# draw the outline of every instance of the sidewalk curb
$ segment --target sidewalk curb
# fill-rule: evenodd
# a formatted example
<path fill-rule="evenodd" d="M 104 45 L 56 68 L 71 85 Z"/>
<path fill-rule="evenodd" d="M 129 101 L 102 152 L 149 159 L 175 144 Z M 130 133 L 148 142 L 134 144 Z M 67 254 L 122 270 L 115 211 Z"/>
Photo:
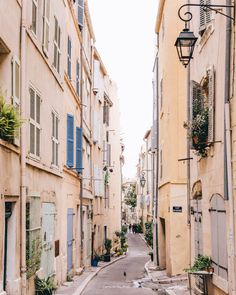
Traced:
<path fill-rule="evenodd" d="M 139 233 L 139 235 L 141 238 L 145 243 L 149 249 L 150 251 L 154 251 L 153 250 L 148 244 L 144 236 L 144 234 Z"/>
<path fill-rule="evenodd" d="M 84 290 L 90 281 L 103 269 L 126 257 L 126 255 L 122 255 L 124 256 L 121 256 L 106 264 L 100 267 L 94 272 L 89 275 L 75 291 L 72 295 L 81 295 Z"/>

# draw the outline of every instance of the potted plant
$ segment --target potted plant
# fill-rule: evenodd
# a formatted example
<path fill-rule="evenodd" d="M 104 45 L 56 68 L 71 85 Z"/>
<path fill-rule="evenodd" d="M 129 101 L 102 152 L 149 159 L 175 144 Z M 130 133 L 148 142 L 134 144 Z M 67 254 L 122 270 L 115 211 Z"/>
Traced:
<path fill-rule="evenodd" d="M 104 245 L 106 250 L 106 252 L 104 256 L 104 260 L 105 262 L 109 262 L 111 258 L 111 254 L 110 253 L 112 246 L 112 240 L 110 239 L 105 239 Z"/>
<path fill-rule="evenodd" d="M 37 275 L 35 278 L 35 289 L 36 295 L 52 295 L 54 290 L 56 289 L 55 284 L 54 286 L 53 278 L 51 277 L 46 278 L 48 279 L 40 279 Z"/>
<path fill-rule="evenodd" d="M 91 265 L 95 267 L 99 266 L 98 265 L 99 259 L 100 261 L 100 256 L 95 252 L 91 261 Z"/>
<path fill-rule="evenodd" d="M 192 267 L 184 270 L 187 272 L 193 272 L 204 271 L 213 272 L 214 269 L 213 268 L 211 265 L 211 261 L 210 257 L 202 255 L 199 255 L 196 259 Z"/>

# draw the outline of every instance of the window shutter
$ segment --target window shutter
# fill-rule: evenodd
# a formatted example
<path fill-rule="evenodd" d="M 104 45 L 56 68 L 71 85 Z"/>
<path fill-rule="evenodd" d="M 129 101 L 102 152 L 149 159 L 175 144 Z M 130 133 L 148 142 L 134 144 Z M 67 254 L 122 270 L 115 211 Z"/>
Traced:
<path fill-rule="evenodd" d="M 12 102 L 14 106 L 20 114 L 20 62 L 16 56 L 14 56 L 12 60 Z M 15 145 L 19 146 L 20 144 L 20 131 L 19 129 L 15 135 L 14 142 Z"/>
<path fill-rule="evenodd" d="M 107 144 L 107 162 L 108 166 L 111 166 L 111 144 Z"/>
<path fill-rule="evenodd" d="M 208 78 L 208 111 L 209 109 L 208 116 L 208 122 L 209 120 L 208 127 L 208 142 L 210 143 L 214 141 L 214 117 L 215 99 L 215 72 L 213 67 L 207 72 Z"/>
<path fill-rule="evenodd" d="M 99 91 L 99 87 L 100 85 L 99 86 L 100 81 L 99 83 L 100 66 L 100 62 L 96 60 L 94 60 L 94 68 L 93 83 L 93 90 L 94 94 L 97 94 Z"/>
<path fill-rule="evenodd" d="M 71 115 L 67 114 L 67 166 L 69 167 L 73 167 L 74 163 L 74 117 Z"/>
<path fill-rule="evenodd" d="M 50 39 L 49 40 L 50 26 L 50 0 L 44 0 L 44 8 L 43 25 L 43 49 L 46 55 L 48 56 L 49 47 L 49 43 Z"/>
<path fill-rule="evenodd" d="M 84 0 L 78 0 L 78 24 L 82 30 L 84 23 Z"/>
<path fill-rule="evenodd" d="M 192 80 L 191 83 L 191 87 L 190 110 L 190 123 L 195 118 L 197 114 L 195 112 L 193 108 L 194 101 L 199 99 L 199 96 L 202 96 L 202 88 L 200 84 Z M 193 149 L 193 143 L 191 138 L 190 143 L 190 148 Z M 204 100 L 205 99 L 202 99 L 202 103 Z M 192 139 L 191 133 L 190 136 Z"/>
<path fill-rule="evenodd" d="M 98 141 L 98 132 L 99 134 L 98 129 L 98 115 L 96 111 L 94 111 L 93 124 L 93 139 L 94 143 L 97 143 Z"/>
<path fill-rule="evenodd" d="M 82 132 L 82 128 L 76 127 L 76 169 L 77 173 L 81 173 L 82 171 L 83 162 L 82 159 L 82 139 L 83 141 Z"/>
<path fill-rule="evenodd" d="M 205 8 L 200 6 L 200 13 L 199 32 L 201 36 L 206 27 L 206 15 Z M 200 5 L 204 5 L 206 4 L 205 0 L 200 0 Z"/>
<path fill-rule="evenodd" d="M 70 79 L 72 78 L 71 75 L 71 39 L 68 35 L 68 46 L 67 51 L 68 49 L 67 54 L 67 72 Z"/>
<path fill-rule="evenodd" d="M 210 22 L 211 20 L 211 11 L 212 10 L 208 9 L 207 10 L 205 13 L 206 24 Z M 210 5 L 211 4 L 211 0 L 206 0 L 206 5 Z"/>
<path fill-rule="evenodd" d="M 105 140 L 103 140 L 103 162 L 106 163 L 107 159 L 107 144 Z"/>
<path fill-rule="evenodd" d="M 80 96 L 80 65 L 79 60 L 78 58 L 76 65 L 76 91 L 78 96 Z"/>

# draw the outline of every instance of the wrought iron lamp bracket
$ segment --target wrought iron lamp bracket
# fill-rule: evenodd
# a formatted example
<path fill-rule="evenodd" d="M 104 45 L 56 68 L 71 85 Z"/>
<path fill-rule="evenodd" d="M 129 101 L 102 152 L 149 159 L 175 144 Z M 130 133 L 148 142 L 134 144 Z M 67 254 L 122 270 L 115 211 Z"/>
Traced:
<path fill-rule="evenodd" d="M 192 19 L 193 18 L 193 14 L 189 11 L 183 13 L 182 9 L 186 7 L 200 7 L 204 8 L 205 11 L 210 10 L 211 10 L 224 16 L 230 19 L 234 22 L 235 22 L 235 6 L 233 5 L 228 5 L 206 4 L 193 4 L 189 3 L 191 4 L 185 4 L 180 7 L 178 11 L 178 15 L 180 19 L 184 22 L 185 22 L 185 26 L 186 30 L 188 28 L 187 25 Z M 234 16 L 228 15 L 218 10 L 222 8 L 230 8 L 234 9 L 234 11 L 233 15 Z"/>

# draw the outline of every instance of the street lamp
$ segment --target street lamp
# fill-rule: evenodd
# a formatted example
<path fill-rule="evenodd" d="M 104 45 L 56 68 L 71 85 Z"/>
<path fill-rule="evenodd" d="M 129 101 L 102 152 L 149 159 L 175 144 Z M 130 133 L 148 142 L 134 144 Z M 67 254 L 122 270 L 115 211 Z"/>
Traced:
<path fill-rule="evenodd" d="M 186 26 L 180 34 L 175 43 L 179 59 L 186 68 L 187 66 L 192 58 L 193 58 L 193 54 L 195 45 L 198 38 L 194 36 L 194 33 L 190 31 L 189 30 Z"/>
<path fill-rule="evenodd" d="M 179 59 L 186 68 L 189 63 L 192 58 L 193 60 L 193 54 L 196 42 L 198 38 L 196 37 L 195 36 L 193 32 L 189 31 L 188 24 L 192 19 L 193 17 L 192 13 L 189 11 L 185 12 L 182 17 L 181 15 L 182 11 L 183 8 L 190 7 L 199 7 L 203 9 L 206 13 L 209 10 L 213 11 L 222 15 L 232 20 L 233 21 L 235 21 L 235 6 L 233 5 L 226 5 L 206 4 L 184 4 L 179 8 L 178 13 L 179 18 L 184 22 L 185 22 L 185 27 L 182 31 L 179 36 L 176 40 L 175 44 L 177 51 Z M 234 16 L 228 15 L 218 10 L 223 8 L 234 9 Z"/>
<path fill-rule="evenodd" d="M 146 183 L 146 180 L 144 176 L 144 173 L 142 173 L 142 176 L 140 178 L 140 184 L 142 188 L 144 188 Z"/>

